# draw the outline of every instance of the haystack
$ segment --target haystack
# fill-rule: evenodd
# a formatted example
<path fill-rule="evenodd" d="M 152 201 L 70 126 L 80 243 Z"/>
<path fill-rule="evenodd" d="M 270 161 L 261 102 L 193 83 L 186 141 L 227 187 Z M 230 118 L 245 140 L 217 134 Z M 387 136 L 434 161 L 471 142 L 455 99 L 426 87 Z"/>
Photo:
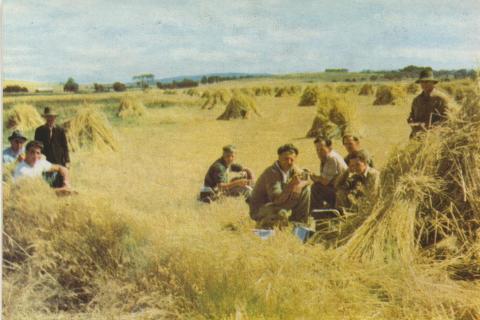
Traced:
<path fill-rule="evenodd" d="M 146 109 L 142 102 L 135 98 L 126 96 L 127 97 L 123 97 L 120 101 L 119 110 L 118 108 L 117 116 L 123 119 L 128 118 L 132 118 L 139 117 L 144 115 L 146 111 Z"/>
<path fill-rule="evenodd" d="M 344 253 L 349 257 L 364 260 L 399 260 L 411 262 L 421 255 L 427 255 L 442 259 L 456 277 L 480 277 L 480 258 L 474 248 L 479 245 L 480 225 L 480 144 L 480 97 L 472 94 L 459 112 L 449 112 L 449 118 L 442 126 L 431 130 L 417 140 L 412 140 L 405 148 L 394 151 L 382 173 L 380 194 L 372 211 L 364 214 L 367 218 L 353 234 L 345 246 Z M 450 245 L 449 251 L 444 249 Z"/>
<path fill-rule="evenodd" d="M 86 106 L 81 106 L 74 117 L 64 123 L 67 137 L 70 148 L 74 151 L 78 150 L 84 147 L 90 147 L 94 149 L 107 150 L 118 150 L 118 145 L 113 133 L 113 130 L 108 120 L 102 112 L 98 111 L 98 106 L 94 107 L 95 106 L 84 105 Z"/>
<path fill-rule="evenodd" d="M 243 119 L 248 119 L 252 113 L 259 115 L 257 109 L 256 102 L 250 97 L 246 95 L 239 94 L 235 94 L 231 99 L 227 105 L 225 110 L 223 114 L 218 117 L 217 120 Z"/>
<path fill-rule="evenodd" d="M 301 92 L 301 86 L 295 85 L 291 85 L 293 86 L 276 87 L 274 91 L 275 91 L 275 97 L 292 96 L 297 94 Z"/>
<path fill-rule="evenodd" d="M 200 96 L 205 100 L 202 106 L 202 109 L 208 108 L 209 109 L 213 109 L 217 104 L 221 104 L 225 105 L 229 99 L 231 95 L 229 91 L 225 89 L 220 89 L 216 90 L 212 90 L 206 91 Z"/>
<path fill-rule="evenodd" d="M 299 106 L 314 106 L 317 102 L 317 98 L 320 92 L 318 87 L 311 86 L 307 86 L 304 90 L 300 99 Z"/>
<path fill-rule="evenodd" d="M 414 83 L 410 83 L 405 89 L 407 94 L 416 94 L 419 90 L 419 85 Z"/>
<path fill-rule="evenodd" d="M 16 105 L 5 113 L 6 125 L 6 129 L 15 129 L 23 131 L 27 131 L 35 128 L 43 124 L 44 121 L 34 106 L 27 104 L 20 104 Z"/>
<path fill-rule="evenodd" d="M 355 118 L 356 114 L 354 106 L 348 103 L 345 99 L 337 94 L 327 93 L 319 94 L 317 103 L 318 111 L 314 119 L 311 129 L 307 133 L 306 137 L 315 137 L 320 136 L 328 138 L 342 137 L 344 135 L 348 133 L 353 133 L 356 131 L 355 124 Z"/>
<path fill-rule="evenodd" d="M 341 93 L 343 94 L 351 92 L 355 93 L 356 89 L 357 91 L 357 86 L 353 85 L 340 85 L 336 87 L 336 91 L 337 93 Z"/>
<path fill-rule="evenodd" d="M 192 96 L 200 96 L 200 92 L 197 89 L 191 88 L 185 91 L 186 96 L 187 95 Z"/>
<path fill-rule="evenodd" d="M 401 89 L 395 86 L 388 86 L 384 85 L 378 88 L 377 89 L 375 102 L 374 100 L 373 105 L 389 105 L 387 104 L 395 105 L 398 98 L 402 96 L 402 94 Z"/>
<path fill-rule="evenodd" d="M 262 87 L 258 87 L 254 88 L 254 92 L 255 96 L 261 96 L 272 95 L 273 91 L 274 90 L 270 87 L 266 86 L 260 86 Z"/>
<path fill-rule="evenodd" d="M 374 93 L 374 88 L 372 84 L 367 84 L 369 83 L 365 84 L 361 87 L 358 95 L 365 96 L 373 95 Z"/>

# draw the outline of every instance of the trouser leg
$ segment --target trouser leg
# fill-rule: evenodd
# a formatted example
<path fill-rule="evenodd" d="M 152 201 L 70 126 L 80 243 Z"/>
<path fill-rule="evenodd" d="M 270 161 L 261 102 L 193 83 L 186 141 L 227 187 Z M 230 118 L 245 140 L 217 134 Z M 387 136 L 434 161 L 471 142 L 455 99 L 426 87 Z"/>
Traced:
<path fill-rule="evenodd" d="M 292 208 L 292 213 L 289 219 L 289 221 L 307 223 L 310 210 L 311 191 L 309 186 L 308 186 L 303 189 L 297 202 Z"/>
<path fill-rule="evenodd" d="M 283 209 L 273 205 L 269 204 L 260 207 L 256 213 L 251 213 L 251 216 L 257 223 L 256 227 L 260 229 L 271 229 L 275 227 L 280 227 L 284 226 L 288 224 L 287 212 Z"/>
<path fill-rule="evenodd" d="M 310 205 L 311 210 L 317 209 L 328 208 L 336 208 L 336 198 L 335 191 L 334 187 L 330 186 L 325 186 L 317 182 L 312 185 L 311 196 L 311 207 Z"/>

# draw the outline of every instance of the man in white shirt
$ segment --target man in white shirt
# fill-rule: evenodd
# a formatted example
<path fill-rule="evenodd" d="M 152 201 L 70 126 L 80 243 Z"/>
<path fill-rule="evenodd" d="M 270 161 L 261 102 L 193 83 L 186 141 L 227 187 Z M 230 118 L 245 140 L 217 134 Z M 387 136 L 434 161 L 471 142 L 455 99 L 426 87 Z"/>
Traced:
<path fill-rule="evenodd" d="M 314 142 L 316 149 L 317 155 L 321 162 L 320 169 L 320 175 L 311 174 L 310 177 L 314 183 L 311 189 L 311 211 L 315 209 L 321 209 L 326 208 L 331 209 L 336 208 L 336 198 L 335 181 L 337 177 L 347 170 L 347 166 L 342 156 L 332 149 L 332 140 L 325 138 L 317 137 Z"/>
<path fill-rule="evenodd" d="M 55 172 L 61 175 L 64 181 L 63 185 L 60 189 L 70 189 L 68 169 L 64 167 L 59 165 L 53 164 L 42 158 L 42 153 L 43 143 L 36 141 L 30 141 L 26 146 L 26 151 L 25 160 L 18 164 L 15 169 L 13 177 L 15 182 L 27 178 L 41 178 L 43 173 L 48 172 Z"/>

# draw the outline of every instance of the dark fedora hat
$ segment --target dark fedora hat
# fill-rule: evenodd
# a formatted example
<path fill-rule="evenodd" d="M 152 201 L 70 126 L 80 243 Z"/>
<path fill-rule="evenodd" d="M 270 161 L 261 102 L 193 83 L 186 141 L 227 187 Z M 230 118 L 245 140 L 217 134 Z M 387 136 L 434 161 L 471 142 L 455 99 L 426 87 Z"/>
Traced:
<path fill-rule="evenodd" d="M 51 116 L 58 116 L 58 114 L 53 111 L 50 107 L 45 107 L 44 110 L 44 112 L 42 116 L 44 117 Z"/>
<path fill-rule="evenodd" d="M 14 130 L 10 136 L 8 138 L 9 141 L 15 139 L 20 139 L 24 141 L 24 142 L 28 140 L 22 133 L 20 130 Z"/>
<path fill-rule="evenodd" d="M 416 80 L 416 83 L 427 82 L 439 83 L 438 82 L 438 80 L 434 79 L 433 73 L 432 70 L 427 69 L 420 71 L 419 79 Z"/>

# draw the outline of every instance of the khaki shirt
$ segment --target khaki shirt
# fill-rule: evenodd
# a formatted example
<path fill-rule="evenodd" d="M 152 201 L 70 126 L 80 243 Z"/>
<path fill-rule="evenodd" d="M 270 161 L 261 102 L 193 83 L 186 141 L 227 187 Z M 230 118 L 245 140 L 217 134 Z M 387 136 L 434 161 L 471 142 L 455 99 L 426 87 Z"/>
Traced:
<path fill-rule="evenodd" d="M 344 172 L 337 180 L 336 185 L 337 190 L 345 192 L 347 194 L 353 193 L 357 198 L 366 196 L 369 199 L 374 199 L 378 195 L 380 178 L 380 172 L 374 168 L 368 167 L 366 171 L 363 175 L 352 174 L 348 171 Z"/>
<path fill-rule="evenodd" d="M 285 179 L 285 174 L 281 172 L 279 167 L 276 162 L 267 168 L 260 176 L 256 182 L 249 202 L 250 210 L 250 214 L 256 214 L 261 207 L 265 205 L 274 201 L 277 197 L 281 195 L 284 189 L 288 183 Z M 300 168 L 294 167 L 288 173 L 288 177 L 292 177 L 293 175 L 301 172 Z"/>
<path fill-rule="evenodd" d="M 449 100 L 448 96 L 444 93 L 435 88 L 434 88 L 429 96 L 423 91 L 416 97 L 414 99 L 412 103 L 411 112 L 407 121 L 409 123 L 423 123 L 428 130 L 432 125 L 446 120 L 446 116 L 448 108 Z M 419 131 L 419 129 L 413 129 L 413 131 Z"/>

